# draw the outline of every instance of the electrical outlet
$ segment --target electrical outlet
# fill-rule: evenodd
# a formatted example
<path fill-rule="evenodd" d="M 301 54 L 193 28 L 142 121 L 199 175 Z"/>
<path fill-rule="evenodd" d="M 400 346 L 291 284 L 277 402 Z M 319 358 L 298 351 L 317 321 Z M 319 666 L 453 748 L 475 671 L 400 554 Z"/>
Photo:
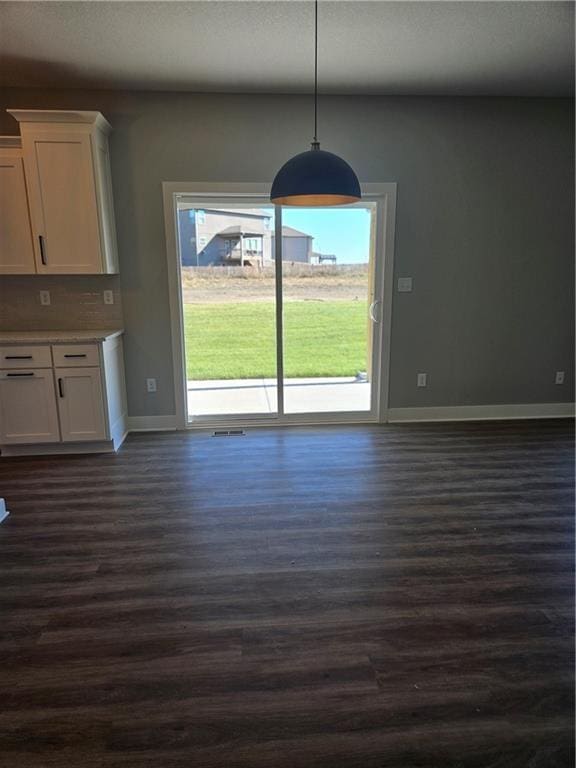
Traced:
<path fill-rule="evenodd" d="M 147 378 L 146 381 L 147 392 L 149 393 L 153 393 L 157 392 L 157 383 L 155 378 Z"/>
<path fill-rule="evenodd" d="M 109 305 L 113 305 L 114 303 L 114 294 L 112 290 L 104 290 L 103 293 L 103 298 L 104 304 Z"/>
<path fill-rule="evenodd" d="M 564 384 L 565 378 L 565 372 L 563 371 L 557 371 L 555 377 L 555 383 L 556 385 L 560 385 Z"/>
<path fill-rule="evenodd" d="M 398 279 L 397 288 L 398 286 L 398 292 L 411 292 L 413 285 L 413 279 L 410 277 L 402 277 Z"/>
<path fill-rule="evenodd" d="M 41 305 L 45 306 L 49 306 L 51 304 L 51 300 L 50 293 L 48 290 L 42 290 L 38 293 L 40 293 L 40 301 Z"/>
<path fill-rule="evenodd" d="M 420 387 L 426 387 L 427 385 L 427 373 L 418 373 L 417 376 L 417 386 Z"/>

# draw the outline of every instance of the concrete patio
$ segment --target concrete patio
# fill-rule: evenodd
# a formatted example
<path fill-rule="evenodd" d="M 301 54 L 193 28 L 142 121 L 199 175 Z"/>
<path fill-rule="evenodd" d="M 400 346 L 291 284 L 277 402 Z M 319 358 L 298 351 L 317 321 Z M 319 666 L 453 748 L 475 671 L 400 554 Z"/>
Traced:
<path fill-rule="evenodd" d="M 187 381 L 189 416 L 213 415 L 269 414 L 277 412 L 276 379 L 263 379 Z M 352 377 L 333 377 L 329 378 L 298 378 L 286 380 L 284 386 L 285 413 L 314 413 L 319 412 L 368 411 L 370 407 L 370 384 L 365 381 L 359 381 Z"/>

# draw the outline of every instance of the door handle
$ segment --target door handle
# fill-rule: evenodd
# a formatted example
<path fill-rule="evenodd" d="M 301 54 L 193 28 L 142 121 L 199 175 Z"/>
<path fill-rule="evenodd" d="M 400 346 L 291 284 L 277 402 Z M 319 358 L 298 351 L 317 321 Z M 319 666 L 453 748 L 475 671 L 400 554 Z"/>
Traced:
<path fill-rule="evenodd" d="M 41 261 L 43 265 L 47 265 L 46 255 L 45 252 L 44 237 L 41 235 L 39 235 L 39 245 L 40 249 Z"/>
<path fill-rule="evenodd" d="M 370 305 L 369 310 L 369 314 L 371 321 L 375 323 L 379 323 L 380 319 L 376 316 L 375 311 L 378 304 L 379 306 L 382 302 L 379 300 L 374 300 Z"/>
<path fill-rule="evenodd" d="M 5 355 L 5 360 L 19 360 L 32 359 L 33 355 Z"/>
<path fill-rule="evenodd" d="M 63 382 L 62 378 L 58 378 L 58 386 L 59 396 L 60 398 L 64 398 L 63 384 Z"/>
<path fill-rule="evenodd" d="M 85 358 L 86 356 L 85 352 L 84 354 L 64 354 L 64 357 L 67 358 Z"/>
<path fill-rule="evenodd" d="M 32 377 L 34 376 L 34 372 L 21 372 L 19 373 L 8 373 L 7 372 L 6 377 Z"/>

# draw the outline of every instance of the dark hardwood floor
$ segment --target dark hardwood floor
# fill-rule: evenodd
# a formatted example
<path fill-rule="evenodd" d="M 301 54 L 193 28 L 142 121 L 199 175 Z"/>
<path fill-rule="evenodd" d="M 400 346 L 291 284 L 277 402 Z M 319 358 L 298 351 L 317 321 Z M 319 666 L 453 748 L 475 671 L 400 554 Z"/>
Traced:
<path fill-rule="evenodd" d="M 0 494 L 6 497 L 12 514 L 0 527 L 1 674 L 0 713 L 0 764 L 5 768 L 568 768 L 573 765 L 573 426 L 569 421 L 552 421 L 250 431 L 245 437 L 226 438 L 180 433 L 131 436 L 118 455 L 0 460 Z"/>

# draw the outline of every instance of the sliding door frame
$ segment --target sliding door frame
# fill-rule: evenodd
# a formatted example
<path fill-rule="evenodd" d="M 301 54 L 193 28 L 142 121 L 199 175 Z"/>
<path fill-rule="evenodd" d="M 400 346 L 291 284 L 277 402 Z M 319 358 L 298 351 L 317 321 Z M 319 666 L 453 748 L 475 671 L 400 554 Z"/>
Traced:
<path fill-rule="evenodd" d="M 344 423 L 382 423 L 387 421 L 394 263 L 396 183 L 362 184 L 363 200 L 376 204 L 375 240 L 373 250 L 374 265 L 373 278 L 376 294 L 382 298 L 378 321 L 372 327 L 373 360 L 379 371 L 379 388 L 371 393 L 374 406 L 371 412 L 346 412 L 336 413 L 243 415 L 197 417 L 190 423 L 187 418 L 187 386 L 180 257 L 178 237 L 177 197 L 185 195 L 198 200 L 199 207 L 203 204 L 212 204 L 269 206 L 269 184 L 242 183 L 163 182 L 163 194 L 173 367 L 174 393 L 177 429 L 206 429 L 212 427 L 265 426 L 299 424 Z M 277 334 L 282 335 L 282 307 L 281 208 L 276 206 L 275 214 L 276 312 Z M 277 345 L 277 381 L 283 381 L 282 345 Z M 278 412 L 282 407 L 283 387 L 278 386 Z"/>

